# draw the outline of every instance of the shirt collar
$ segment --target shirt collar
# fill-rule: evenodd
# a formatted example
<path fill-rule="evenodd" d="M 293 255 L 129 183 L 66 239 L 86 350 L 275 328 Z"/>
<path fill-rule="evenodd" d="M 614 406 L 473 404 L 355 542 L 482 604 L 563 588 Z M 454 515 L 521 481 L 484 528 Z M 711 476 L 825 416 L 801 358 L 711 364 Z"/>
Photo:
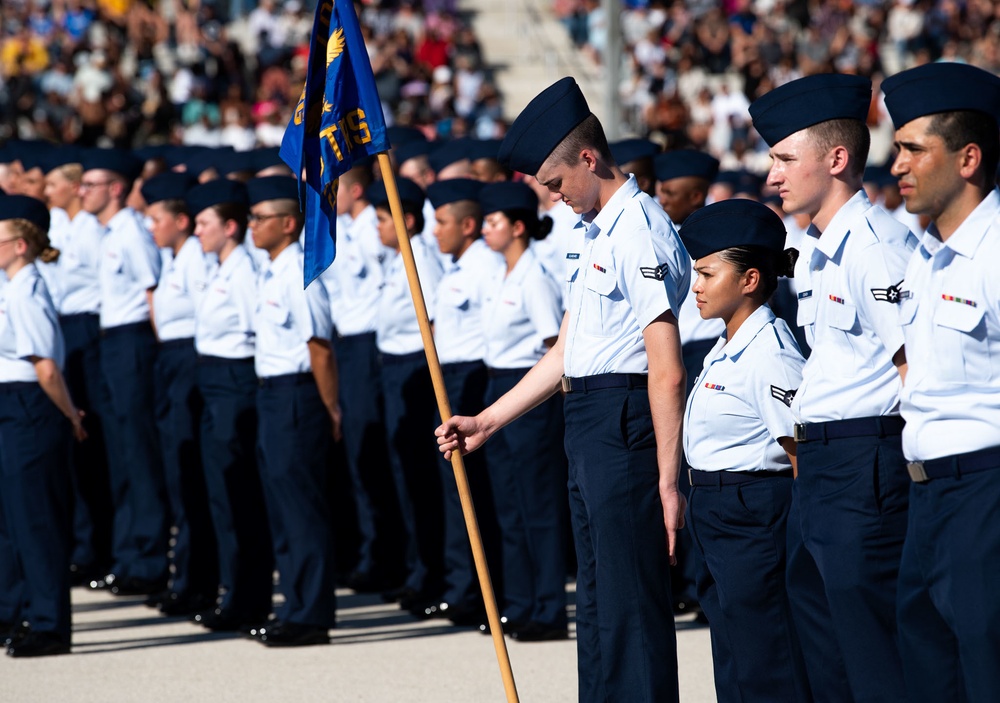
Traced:
<path fill-rule="evenodd" d="M 19 286 L 32 286 L 35 280 L 39 278 L 38 271 L 34 263 L 29 263 L 24 266 L 9 280 L 8 285 L 12 287 Z"/>
<path fill-rule="evenodd" d="M 238 266 L 242 263 L 245 258 L 249 260 L 249 254 L 246 250 L 244 244 L 239 244 L 230 254 L 225 261 L 220 264 L 217 275 L 221 278 L 229 279 Z"/>
<path fill-rule="evenodd" d="M 511 271 L 506 275 L 506 279 L 512 283 L 519 284 L 522 280 L 526 278 L 528 271 L 537 259 L 530 245 L 522 254 Z"/>
<path fill-rule="evenodd" d="M 721 351 L 720 358 L 724 357 L 733 361 L 737 360 L 739 356 L 756 337 L 764 327 L 774 322 L 776 318 L 769 305 L 763 304 L 754 311 L 743 323 L 737 331 L 732 340 L 728 340 Z M 722 336 L 726 337 L 725 331 Z"/>
<path fill-rule="evenodd" d="M 942 243 L 935 223 L 931 224 L 921 240 L 922 255 L 928 258 L 943 246 L 950 248 L 957 254 L 967 258 L 972 258 L 993 223 L 1000 215 L 1000 190 L 994 188 L 979 204 L 960 225 L 946 242 Z"/>
<path fill-rule="evenodd" d="M 595 237 L 601 233 L 609 233 L 622 213 L 627 201 L 635 196 L 640 192 L 634 175 L 630 175 L 627 180 L 612 196 L 602 209 L 591 217 L 593 211 L 583 216 L 582 221 L 588 228 L 586 233 L 587 237 Z"/>
<path fill-rule="evenodd" d="M 832 260 L 837 254 L 850 231 L 851 224 L 866 211 L 872 207 L 865 191 L 861 189 L 852 198 L 839 209 L 822 233 L 811 223 L 806 233 L 819 238 L 815 249 Z"/>
<path fill-rule="evenodd" d="M 280 252 L 276 258 L 269 262 L 266 270 L 273 276 L 277 276 L 293 265 L 293 263 L 298 257 L 301 252 L 301 247 L 298 241 L 292 241 L 285 249 Z"/>
<path fill-rule="evenodd" d="M 107 229 L 110 230 L 116 227 L 120 223 L 135 217 L 135 211 L 128 207 L 124 207 L 113 215 L 109 220 L 107 225 Z"/>

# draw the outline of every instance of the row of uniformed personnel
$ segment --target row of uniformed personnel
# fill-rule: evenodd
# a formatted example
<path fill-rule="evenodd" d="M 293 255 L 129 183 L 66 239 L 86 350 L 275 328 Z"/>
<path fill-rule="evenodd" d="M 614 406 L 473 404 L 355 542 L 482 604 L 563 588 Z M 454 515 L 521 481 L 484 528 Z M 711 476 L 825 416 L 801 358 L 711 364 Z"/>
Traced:
<path fill-rule="evenodd" d="M 673 557 L 686 510 L 677 483 L 681 430 L 692 486 L 685 517 L 705 567 L 698 576 L 698 595 L 711 627 L 717 697 L 723 701 L 988 701 L 1000 697 L 1000 598 L 1000 531 L 994 516 L 1000 504 L 1000 390 L 995 362 L 1000 326 L 994 263 L 1000 210 L 995 178 L 1000 149 L 1000 78 L 965 64 L 935 64 L 904 71 L 882 83 L 899 150 L 892 168 L 908 211 L 931 222 L 921 239 L 869 200 L 861 184 L 868 147 L 869 80 L 847 75 L 813 75 L 772 90 L 749 107 L 754 126 L 772 149 L 768 183 L 778 189 L 786 213 L 808 217 L 811 251 L 794 262 L 799 318 L 813 353 L 804 361 L 790 330 L 765 304 L 780 276 L 793 273 L 781 221 L 763 205 L 747 201 L 718 202 L 685 215 L 679 236 L 696 260 L 693 291 L 701 317 L 722 319 L 726 330 L 706 356 L 681 421 L 683 375 L 677 320 L 689 273 L 675 229 L 616 165 L 600 127 L 571 78 L 558 82 L 533 100 L 511 127 L 500 154 L 583 214 L 584 240 L 572 251 L 566 316 L 556 344 L 520 383 L 476 416 L 455 416 L 436 430 L 441 452 L 472 451 L 563 386 L 571 509 L 578 560 L 576 617 L 580 700 L 666 701 L 679 698 L 666 560 Z"/>

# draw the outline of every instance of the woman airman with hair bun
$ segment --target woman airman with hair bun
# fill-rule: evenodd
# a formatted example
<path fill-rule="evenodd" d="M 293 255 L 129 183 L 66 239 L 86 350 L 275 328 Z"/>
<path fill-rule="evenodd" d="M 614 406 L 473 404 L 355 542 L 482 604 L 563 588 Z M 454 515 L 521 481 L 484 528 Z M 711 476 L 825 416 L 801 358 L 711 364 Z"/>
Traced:
<path fill-rule="evenodd" d="M 0 206 L 0 265 L 10 282 L 0 292 L 0 513 L 0 619 L 8 654 L 15 658 L 69 653 L 70 649 L 70 483 L 68 473 L 70 431 L 80 441 L 86 438 L 81 415 L 71 399 L 61 372 L 64 359 L 64 344 L 53 302 L 34 262 L 51 263 L 60 255 L 48 241 L 49 213 L 43 202 L 26 196 L 6 196 Z"/>

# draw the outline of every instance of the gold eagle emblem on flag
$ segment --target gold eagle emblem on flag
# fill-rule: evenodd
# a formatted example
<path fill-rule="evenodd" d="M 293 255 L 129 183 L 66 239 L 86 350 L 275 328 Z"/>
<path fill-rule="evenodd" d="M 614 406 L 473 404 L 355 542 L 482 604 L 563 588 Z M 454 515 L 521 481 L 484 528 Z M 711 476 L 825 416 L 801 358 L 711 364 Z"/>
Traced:
<path fill-rule="evenodd" d="M 327 46 L 327 66 L 329 67 L 335 59 L 339 57 L 344 52 L 346 41 L 345 43 L 344 31 L 343 27 L 337 27 L 331 34 Z"/>

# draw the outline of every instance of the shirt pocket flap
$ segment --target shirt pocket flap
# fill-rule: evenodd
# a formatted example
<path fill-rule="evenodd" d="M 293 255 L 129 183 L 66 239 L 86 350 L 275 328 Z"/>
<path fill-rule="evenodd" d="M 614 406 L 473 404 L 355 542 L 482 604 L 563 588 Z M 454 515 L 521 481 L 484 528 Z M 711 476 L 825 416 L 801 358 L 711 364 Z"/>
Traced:
<path fill-rule="evenodd" d="M 984 309 L 968 305 L 945 302 L 938 305 L 934 315 L 934 324 L 965 333 L 971 333 L 978 327 L 984 316 Z"/>
<path fill-rule="evenodd" d="M 286 326 L 290 318 L 290 311 L 286 308 L 282 306 L 268 302 L 264 302 L 262 313 L 264 319 L 271 323 L 282 327 Z"/>
<path fill-rule="evenodd" d="M 468 309 L 470 297 L 469 293 L 464 289 L 450 287 L 442 291 L 439 300 L 440 304 L 459 309 Z"/>
<path fill-rule="evenodd" d="M 816 316 L 816 305 L 815 300 L 810 296 L 806 297 L 800 297 L 797 302 L 797 313 L 796 322 L 799 327 L 805 327 L 814 323 Z"/>
<path fill-rule="evenodd" d="M 857 316 L 856 306 L 848 303 L 841 303 L 829 301 L 826 306 L 825 314 L 827 322 L 831 327 L 845 331 L 850 331 L 855 327 Z"/>
<path fill-rule="evenodd" d="M 617 283 L 614 273 L 611 269 L 599 270 L 596 266 L 586 272 L 585 284 L 588 289 L 603 296 L 608 296 L 615 290 Z"/>

